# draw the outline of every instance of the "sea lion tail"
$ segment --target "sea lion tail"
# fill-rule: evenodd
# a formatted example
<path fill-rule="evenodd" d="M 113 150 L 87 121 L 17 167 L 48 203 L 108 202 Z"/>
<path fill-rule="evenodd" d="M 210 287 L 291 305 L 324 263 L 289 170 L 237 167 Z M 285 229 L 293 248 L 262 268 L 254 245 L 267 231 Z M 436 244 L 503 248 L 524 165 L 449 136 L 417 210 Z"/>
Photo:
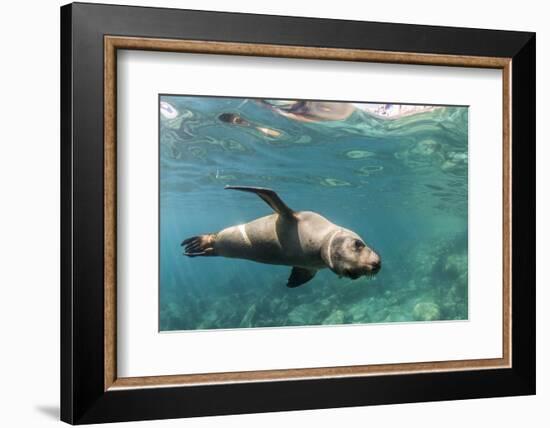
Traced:
<path fill-rule="evenodd" d="M 181 244 L 184 248 L 184 255 L 189 257 L 204 256 L 213 256 L 217 255 L 215 251 L 214 246 L 216 235 L 214 234 L 204 234 L 191 237 L 184 240 Z"/>

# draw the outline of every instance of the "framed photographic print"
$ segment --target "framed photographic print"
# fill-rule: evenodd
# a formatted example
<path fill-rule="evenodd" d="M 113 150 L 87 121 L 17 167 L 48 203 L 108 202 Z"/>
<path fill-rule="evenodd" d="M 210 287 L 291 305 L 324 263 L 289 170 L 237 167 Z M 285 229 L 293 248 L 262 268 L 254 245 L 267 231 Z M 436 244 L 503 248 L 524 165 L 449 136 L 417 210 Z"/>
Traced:
<path fill-rule="evenodd" d="M 531 33 L 73 3 L 61 8 L 62 193 L 61 420 L 76 424 L 531 394 L 535 394 L 535 35 Z"/>

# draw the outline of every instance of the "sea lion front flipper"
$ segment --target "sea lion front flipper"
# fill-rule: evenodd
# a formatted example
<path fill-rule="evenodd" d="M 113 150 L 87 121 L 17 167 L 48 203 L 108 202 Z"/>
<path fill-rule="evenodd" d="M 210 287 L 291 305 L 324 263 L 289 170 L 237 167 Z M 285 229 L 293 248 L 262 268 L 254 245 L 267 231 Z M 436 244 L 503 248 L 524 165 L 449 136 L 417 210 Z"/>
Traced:
<path fill-rule="evenodd" d="M 286 218 L 294 218 L 294 211 L 287 206 L 280 198 L 275 191 L 265 188 L 246 186 L 234 186 L 226 185 L 225 189 L 237 190 L 254 193 L 258 195 L 262 199 L 275 211 L 282 216 Z"/>
<path fill-rule="evenodd" d="M 287 283 L 287 287 L 294 288 L 306 283 L 312 279 L 315 275 L 317 271 L 304 268 L 297 267 L 293 267 L 292 271 Z"/>

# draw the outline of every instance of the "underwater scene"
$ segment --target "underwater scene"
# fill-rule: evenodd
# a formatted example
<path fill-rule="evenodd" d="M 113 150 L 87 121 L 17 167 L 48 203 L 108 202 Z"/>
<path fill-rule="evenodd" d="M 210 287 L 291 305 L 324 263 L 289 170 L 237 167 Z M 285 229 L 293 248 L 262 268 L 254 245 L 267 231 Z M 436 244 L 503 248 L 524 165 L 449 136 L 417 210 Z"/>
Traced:
<path fill-rule="evenodd" d="M 163 331 L 408 322 L 426 322 L 468 319 L 468 107 L 446 106 L 169 95 L 159 95 L 159 330 Z"/>

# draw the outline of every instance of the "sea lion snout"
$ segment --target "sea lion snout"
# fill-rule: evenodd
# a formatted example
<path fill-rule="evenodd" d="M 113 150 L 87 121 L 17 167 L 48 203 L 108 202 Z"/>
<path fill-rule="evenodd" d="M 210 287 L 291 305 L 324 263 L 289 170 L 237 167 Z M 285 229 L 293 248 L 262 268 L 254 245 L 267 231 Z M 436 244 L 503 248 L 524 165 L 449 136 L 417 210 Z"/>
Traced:
<path fill-rule="evenodd" d="M 368 270 L 372 273 L 377 273 L 381 268 L 381 259 L 379 255 L 374 250 L 370 249 L 369 248 L 370 252 L 367 258 L 368 258 L 367 265 Z"/>
<path fill-rule="evenodd" d="M 352 266 L 344 270 L 344 275 L 352 279 L 356 279 L 362 276 L 370 276 L 374 275 L 380 271 L 381 267 L 381 260 L 380 255 L 366 245 L 360 252 L 361 253 L 358 258 L 357 263 L 347 263 Z"/>

